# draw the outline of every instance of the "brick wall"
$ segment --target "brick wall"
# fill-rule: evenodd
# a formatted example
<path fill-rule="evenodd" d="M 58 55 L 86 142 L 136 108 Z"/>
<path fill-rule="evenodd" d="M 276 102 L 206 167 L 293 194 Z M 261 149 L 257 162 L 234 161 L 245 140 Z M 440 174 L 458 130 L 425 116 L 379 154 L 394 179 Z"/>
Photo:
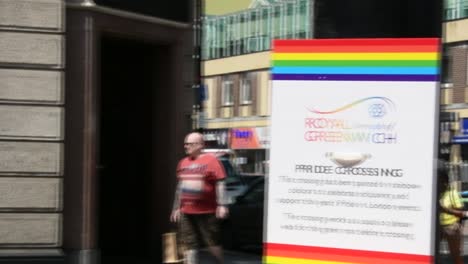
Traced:
<path fill-rule="evenodd" d="M 465 44 L 460 44 L 451 46 L 447 49 L 451 59 L 450 70 L 452 74 L 453 91 L 453 95 L 452 102 L 455 103 L 466 103 L 467 101 L 466 91 L 467 87 L 467 54 L 468 46 Z"/>

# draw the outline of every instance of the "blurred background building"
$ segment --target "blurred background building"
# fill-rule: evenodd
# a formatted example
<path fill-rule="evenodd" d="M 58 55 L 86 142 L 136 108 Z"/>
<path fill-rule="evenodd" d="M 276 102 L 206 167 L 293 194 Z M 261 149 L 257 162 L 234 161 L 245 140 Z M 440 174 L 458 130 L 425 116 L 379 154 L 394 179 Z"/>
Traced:
<path fill-rule="evenodd" d="M 270 100 L 270 59 L 271 39 L 283 39 L 381 37 L 417 37 L 440 36 L 442 27 L 440 18 L 441 2 L 404 1 L 340 0 L 266 0 L 234 1 L 223 0 L 219 1 L 207 0 L 204 3 L 204 12 L 201 31 L 202 39 L 201 46 L 201 72 L 203 84 L 199 98 L 201 107 L 199 117 L 198 128 L 202 128 L 208 136 L 220 130 L 229 137 L 225 139 L 229 148 L 235 151 L 234 161 L 243 172 L 249 174 L 264 174 L 268 165 Z M 427 17 L 423 20 L 414 15 L 417 10 L 425 13 Z"/>
<path fill-rule="evenodd" d="M 443 35 L 444 49 L 442 63 L 441 98 L 441 134 L 440 141 L 442 144 L 440 149 L 442 157 L 453 165 L 454 170 L 452 175 L 453 179 L 462 183 L 468 183 L 468 98 L 467 94 L 468 82 L 468 0 L 446 0 L 444 3 L 444 12 Z M 462 189 L 466 189 L 467 185 Z"/>
<path fill-rule="evenodd" d="M 313 37 L 313 28 L 314 8 L 313 1 L 305 0 L 284 1 L 276 0 L 242 1 L 229 9 L 220 10 L 213 6 L 215 1 L 205 1 L 205 12 L 202 22 L 202 76 L 206 97 L 203 103 L 203 126 L 206 134 L 210 134 L 212 129 L 223 130 L 227 136 L 228 148 L 235 150 L 236 156 L 234 160 L 244 174 L 264 174 L 267 166 L 267 151 L 269 147 L 270 83 L 269 75 L 271 40 L 275 38 L 290 39 L 304 39 Z"/>

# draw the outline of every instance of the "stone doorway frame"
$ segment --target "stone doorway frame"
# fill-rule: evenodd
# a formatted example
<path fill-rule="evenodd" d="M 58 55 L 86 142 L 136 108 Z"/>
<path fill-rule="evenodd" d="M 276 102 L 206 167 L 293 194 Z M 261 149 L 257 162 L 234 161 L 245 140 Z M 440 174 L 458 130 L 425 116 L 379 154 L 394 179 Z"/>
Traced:
<path fill-rule="evenodd" d="M 63 246 L 68 263 L 100 263 L 98 239 L 98 227 L 99 223 L 97 213 L 99 192 L 97 175 L 99 151 L 99 76 L 99 52 L 100 36 L 105 33 L 134 40 L 139 40 L 161 45 L 171 45 L 172 72 L 177 73 L 183 69 L 182 75 L 189 78 L 181 78 L 175 74 L 167 81 L 170 97 L 166 106 L 173 124 L 167 124 L 167 146 L 182 146 L 184 134 L 189 130 L 186 120 L 191 113 L 193 93 L 191 88 L 190 57 L 192 47 L 191 28 L 189 24 L 179 23 L 98 6 L 68 5 L 66 23 L 66 84 L 65 107 L 66 111 L 65 132 L 64 222 L 63 227 Z M 175 177 L 160 180 L 165 190 L 161 192 L 161 215 L 169 215 L 173 192 L 166 191 L 175 189 Z M 175 168 L 177 160 L 181 155 L 182 147 L 178 148 L 172 147 L 167 154 L 171 161 L 168 167 Z M 161 233 L 169 230 L 169 221 L 162 220 L 156 224 Z"/>

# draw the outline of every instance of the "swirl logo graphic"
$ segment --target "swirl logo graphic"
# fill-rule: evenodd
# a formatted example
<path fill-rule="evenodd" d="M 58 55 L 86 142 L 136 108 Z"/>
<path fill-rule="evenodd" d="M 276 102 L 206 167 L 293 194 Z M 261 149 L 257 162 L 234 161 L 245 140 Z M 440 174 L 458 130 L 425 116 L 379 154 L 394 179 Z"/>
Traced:
<path fill-rule="evenodd" d="M 343 112 L 347 110 L 357 106 L 365 102 L 371 101 L 376 103 L 371 104 L 368 109 L 369 116 L 375 118 L 380 118 L 386 115 L 389 109 L 393 110 L 395 109 L 395 105 L 392 100 L 385 97 L 379 97 L 367 97 L 345 105 L 336 109 L 328 111 L 323 111 L 311 108 L 307 108 L 307 110 L 313 113 L 322 115 L 335 114 L 339 112 Z"/>
<path fill-rule="evenodd" d="M 398 135 L 395 129 L 397 123 L 395 118 L 397 110 L 393 101 L 388 98 L 384 97 L 373 96 L 360 99 L 329 111 L 318 110 L 306 107 L 307 111 L 313 113 L 313 115 L 307 113 L 304 119 L 304 140 L 308 142 L 322 142 L 338 144 L 343 143 L 351 144 L 356 143 L 361 144 L 365 143 L 370 144 L 396 144 L 398 141 Z M 342 163 L 349 165 L 364 159 L 364 157 L 350 158 L 352 155 L 342 155 L 335 160 L 340 159 Z"/>

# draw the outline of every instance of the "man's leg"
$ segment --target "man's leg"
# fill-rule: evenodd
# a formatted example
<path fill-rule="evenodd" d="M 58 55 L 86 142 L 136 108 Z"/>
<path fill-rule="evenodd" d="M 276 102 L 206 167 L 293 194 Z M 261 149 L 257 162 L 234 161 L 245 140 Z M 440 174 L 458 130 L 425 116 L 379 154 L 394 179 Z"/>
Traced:
<path fill-rule="evenodd" d="M 198 219 L 199 221 L 197 224 L 199 228 L 201 235 L 202 240 L 204 241 L 208 248 L 210 252 L 216 259 L 219 264 L 223 264 L 224 262 L 223 252 L 221 244 L 220 235 L 220 225 L 219 221 L 214 214 L 203 214 L 205 215 L 200 215 Z"/>
<path fill-rule="evenodd" d="M 460 225 L 458 223 L 451 225 L 442 227 L 443 229 L 444 234 L 445 238 L 447 241 L 449 249 L 449 251 L 453 259 L 455 264 L 463 264 L 461 245 L 462 247 L 462 238 L 461 229 Z"/>
<path fill-rule="evenodd" d="M 184 264 L 198 264 L 198 243 L 196 231 L 196 225 L 194 221 L 193 216 L 184 214 L 181 214 L 181 218 L 179 222 L 179 228 L 181 236 L 181 241 L 183 245 L 184 250 L 183 254 L 184 258 Z"/>
<path fill-rule="evenodd" d="M 222 247 L 220 246 L 211 246 L 207 248 L 210 252 L 216 259 L 218 263 L 222 264 L 224 263 L 224 259 Z"/>
<path fill-rule="evenodd" d="M 184 253 L 184 264 L 198 264 L 198 254 L 197 250 L 193 249 L 189 250 L 186 250 Z"/>

